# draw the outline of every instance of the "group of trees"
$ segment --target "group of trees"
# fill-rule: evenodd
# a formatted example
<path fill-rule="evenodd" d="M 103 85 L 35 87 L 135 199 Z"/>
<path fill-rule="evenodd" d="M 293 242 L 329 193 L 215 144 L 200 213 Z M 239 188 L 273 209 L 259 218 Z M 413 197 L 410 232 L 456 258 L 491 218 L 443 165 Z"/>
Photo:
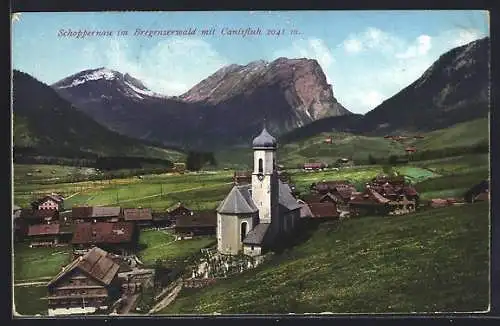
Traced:
<path fill-rule="evenodd" d="M 213 153 L 214 152 L 201 152 L 191 151 L 187 153 L 186 164 L 186 169 L 190 171 L 198 171 L 202 169 L 206 164 L 208 164 L 212 166 L 216 166 L 217 164 L 215 157 Z"/>

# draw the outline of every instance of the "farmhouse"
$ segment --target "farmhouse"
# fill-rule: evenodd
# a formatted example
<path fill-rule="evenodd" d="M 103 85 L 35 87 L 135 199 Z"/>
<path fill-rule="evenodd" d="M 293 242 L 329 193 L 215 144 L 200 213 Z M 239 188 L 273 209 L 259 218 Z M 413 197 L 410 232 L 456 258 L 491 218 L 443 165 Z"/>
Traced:
<path fill-rule="evenodd" d="M 390 210 L 389 199 L 385 198 L 372 188 L 368 187 L 360 194 L 357 194 L 352 197 L 349 203 L 350 215 L 355 216 L 372 214 L 379 215 L 387 215 Z"/>
<path fill-rule="evenodd" d="M 194 214 L 194 212 L 190 209 L 185 206 L 180 202 L 177 203 L 166 210 L 171 219 L 174 220 L 178 217 L 181 216 L 185 216 Z"/>
<path fill-rule="evenodd" d="M 200 211 L 193 214 L 194 215 L 178 216 L 176 219 L 175 228 L 175 232 L 183 236 L 211 235 L 216 233 L 217 220 L 217 216 L 215 212 L 211 211 Z"/>
<path fill-rule="evenodd" d="M 64 208 L 64 198 L 61 196 L 56 194 L 52 194 L 43 197 L 31 203 L 32 208 L 35 210 L 45 210 L 45 209 L 62 211 Z"/>
<path fill-rule="evenodd" d="M 93 207 L 84 206 L 80 207 L 72 207 L 72 217 L 73 221 L 77 223 L 86 222 L 116 222 L 120 220 L 122 216 L 120 207 Z"/>
<path fill-rule="evenodd" d="M 60 229 L 59 224 L 38 224 L 34 225 L 30 225 L 28 228 L 28 232 L 27 236 L 30 242 L 30 247 L 48 246 L 52 246 L 57 244 L 59 239 L 59 233 Z"/>
<path fill-rule="evenodd" d="M 99 310 L 106 310 L 114 300 L 118 298 L 120 294 L 120 285 L 117 277 L 119 265 L 110 258 L 108 253 L 98 247 L 94 247 L 86 254 L 77 258 L 71 263 L 62 269 L 60 273 L 48 283 L 48 312 L 49 316 L 76 314 L 85 314 L 94 313 Z"/>
<path fill-rule="evenodd" d="M 353 185 L 351 184 L 346 180 L 336 180 L 332 181 L 325 181 L 314 183 L 311 184 L 310 189 L 313 193 L 325 194 L 331 192 L 332 192 L 337 188 L 335 187 L 342 186 L 349 187 L 349 189 L 355 189 Z"/>
<path fill-rule="evenodd" d="M 127 222 L 133 222 L 137 224 L 137 225 L 141 227 L 148 226 L 152 225 L 153 218 L 152 213 L 150 208 L 126 208 L 124 209 L 123 210 L 123 220 Z"/>
<path fill-rule="evenodd" d="M 26 225 L 45 224 L 56 222 L 59 220 L 59 211 L 54 209 L 33 210 L 27 209 L 22 209 L 20 218 Z"/>
<path fill-rule="evenodd" d="M 311 212 L 310 218 L 321 219 L 335 218 L 339 217 L 339 213 L 337 210 L 336 204 L 331 202 L 332 201 L 327 201 L 323 202 L 315 202 L 308 204 L 309 208 Z"/>
<path fill-rule="evenodd" d="M 276 155 L 277 143 L 274 137 L 270 135 L 264 126 L 262 131 L 252 142 L 254 154 L 254 167 L 251 184 L 243 185 L 235 185 L 226 197 L 217 208 L 217 249 L 221 254 L 235 255 L 242 252 L 247 255 L 260 255 L 275 244 L 280 239 L 292 233 L 300 217 L 300 207 L 292 194 L 290 187 L 278 179 L 276 164 Z"/>
<path fill-rule="evenodd" d="M 98 246 L 111 252 L 123 255 L 128 255 L 134 253 L 137 247 L 138 239 L 138 233 L 135 224 L 131 222 L 103 222 L 91 223 L 85 222 L 83 223 L 76 224 L 74 233 L 71 241 L 75 250 L 86 250 L 95 246 Z"/>

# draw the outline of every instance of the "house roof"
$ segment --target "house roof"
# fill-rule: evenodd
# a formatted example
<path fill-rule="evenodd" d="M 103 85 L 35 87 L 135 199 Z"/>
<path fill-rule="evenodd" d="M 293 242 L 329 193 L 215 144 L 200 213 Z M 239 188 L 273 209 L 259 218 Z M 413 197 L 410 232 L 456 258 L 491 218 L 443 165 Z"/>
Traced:
<path fill-rule="evenodd" d="M 124 220 L 127 221 L 134 221 L 141 220 L 139 221 L 148 220 L 152 220 L 152 213 L 150 208 L 128 208 L 123 210 Z"/>
<path fill-rule="evenodd" d="M 254 213 L 258 211 L 258 210 L 253 200 L 250 192 L 251 190 L 251 185 L 235 185 L 231 190 L 224 200 L 221 203 L 217 209 L 217 212 L 224 214 L 241 214 Z"/>
<path fill-rule="evenodd" d="M 131 222 L 99 222 L 95 223 L 77 223 L 73 236 L 72 243 L 77 244 L 104 243 L 129 243 L 132 239 L 134 228 L 134 224 Z"/>
<path fill-rule="evenodd" d="M 320 202 L 323 197 L 324 197 L 323 195 L 313 194 L 304 194 L 306 195 L 301 195 L 300 197 L 304 202 L 309 203 L 316 202 Z"/>
<path fill-rule="evenodd" d="M 178 210 L 192 211 L 190 209 L 185 206 L 184 205 L 183 203 L 179 202 L 173 205 L 168 208 L 167 207 L 167 212 L 170 214 Z"/>
<path fill-rule="evenodd" d="M 334 203 L 329 202 L 326 202 L 322 203 L 311 203 L 309 206 L 310 209 L 312 214 L 312 217 L 316 218 L 331 217 L 338 217 L 339 215 L 337 211 L 336 206 Z"/>
<path fill-rule="evenodd" d="M 28 236 L 32 236 L 51 235 L 55 235 L 59 234 L 60 230 L 60 228 L 59 224 L 38 224 L 36 225 L 30 225 L 28 231 Z"/>
<path fill-rule="evenodd" d="M 319 168 L 324 166 L 324 163 L 304 163 L 303 166 L 306 167 L 317 167 Z"/>
<path fill-rule="evenodd" d="M 386 198 L 385 198 L 381 195 L 375 190 L 370 188 L 366 188 L 364 192 L 360 194 L 355 194 L 350 201 L 351 204 L 377 204 L 375 205 L 385 204 L 389 202 L 390 200 Z"/>
<path fill-rule="evenodd" d="M 88 218 L 92 217 L 92 211 L 93 211 L 92 207 L 87 206 L 83 206 L 79 207 L 75 206 L 73 207 L 72 208 L 72 216 L 74 219 L 77 218 Z"/>
<path fill-rule="evenodd" d="M 264 244 L 267 239 L 266 238 L 266 233 L 267 235 L 269 228 L 270 230 L 270 223 L 261 223 L 259 224 L 258 224 L 248 233 L 243 241 L 244 244 L 256 245 L 260 245 Z"/>
<path fill-rule="evenodd" d="M 92 207 L 92 216 L 90 217 L 115 217 L 119 216 L 121 212 L 121 208 L 119 207 Z"/>
<path fill-rule="evenodd" d="M 217 223 L 217 215 L 215 211 L 209 210 L 211 211 L 200 211 L 196 212 L 192 215 L 182 216 L 177 217 L 176 222 L 176 227 L 215 227 Z"/>
<path fill-rule="evenodd" d="M 32 202 L 32 206 L 33 205 L 37 206 L 48 200 L 51 200 L 57 203 L 61 203 L 64 200 L 62 196 L 54 194 L 50 194 L 52 195 L 47 195 L 36 200 Z"/>
<path fill-rule="evenodd" d="M 53 285 L 65 275 L 76 269 L 80 270 L 85 274 L 105 285 L 109 285 L 117 274 L 120 267 L 110 256 L 107 252 L 97 247 L 94 247 L 84 255 L 79 257 L 68 265 L 56 276 L 48 283 L 49 286 Z"/>
<path fill-rule="evenodd" d="M 278 181 L 279 185 L 279 204 L 286 208 L 288 211 L 299 209 L 300 207 L 297 202 L 296 198 L 293 196 L 292 191 L 289 185 L 280 180 Z"/>

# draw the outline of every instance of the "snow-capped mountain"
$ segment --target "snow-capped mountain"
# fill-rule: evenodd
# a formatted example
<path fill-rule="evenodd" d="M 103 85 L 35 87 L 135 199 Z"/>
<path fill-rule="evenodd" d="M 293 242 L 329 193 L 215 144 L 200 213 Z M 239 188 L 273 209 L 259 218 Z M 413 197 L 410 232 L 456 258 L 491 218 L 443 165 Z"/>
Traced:
<path fill-rule="evenodd" d="M 133 77 L 127 73 L 123 74 L 119 72 L 103 67 L 96 69 L 86 70 L 70 76 L 52 85 L 57 89 L 61 90 L 78 87 L 80 89 L 91 90 L 94 88 L 103 88 L 112 91 L 108 94 L 102 94 L 105 96 L 112 96 L 117 94 L 112 94 L 114 90 L 109 87 L 111 84 L 121 94 L 142 100 L 146 98 L 164 98 L 165 96 L 154 92 L 150 90 L 139 80 Z"/>
<path fill-rule="evenodd" d="M 268 127 L 276 136 L 328 116 L 351 114 L 337 102 L 322 70 L 316 60 L 280 58 L 272 62 L 260 61 L 251 62 L 246 65 L 229 65 L 219 70 L 196 85 L 183 95 L 176 97 L 167 97 L 154 94 L 140 81 L 132 76 L 104 68 L 83 71 L 68 77 L 52 85 L 59 94 L 100 123 L 115 131 L 133 137 L 159 141 L 170 146 L 209 147 L 236 144 L 246 144 L 250 138 L 260 131 L 263 119 L 266 118 Z"/>

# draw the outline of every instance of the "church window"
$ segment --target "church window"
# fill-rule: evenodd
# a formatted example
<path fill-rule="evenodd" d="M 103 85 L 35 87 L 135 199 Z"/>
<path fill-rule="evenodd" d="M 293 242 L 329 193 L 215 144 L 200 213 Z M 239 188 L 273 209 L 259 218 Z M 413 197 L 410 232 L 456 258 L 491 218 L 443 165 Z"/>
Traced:
<path fill-rule="evenodd" d="M 259 173 L 263 173 L 263 160 L 261 159 L 259 159 L 259 163 L 258 170 Z"/>
<path fill-rule="evenodd" d="M 247 231 L 247 222 L 242 222 L 241 225 L 241 241 L 243 241 L 246 235 Z"/>

